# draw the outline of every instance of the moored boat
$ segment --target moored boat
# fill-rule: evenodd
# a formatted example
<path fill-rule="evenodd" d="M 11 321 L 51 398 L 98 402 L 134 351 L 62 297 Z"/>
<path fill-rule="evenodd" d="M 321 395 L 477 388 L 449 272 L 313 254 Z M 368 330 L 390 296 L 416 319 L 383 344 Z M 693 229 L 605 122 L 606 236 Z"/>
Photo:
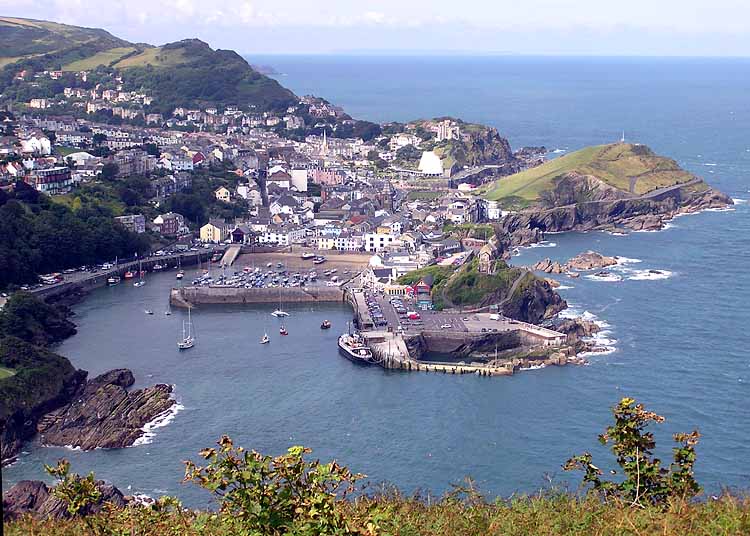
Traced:
<path fill-rule="evenodd" d="M 191 310 L 192 309 L 188 308 L 188 319 L 187 323 L 183 321 L 182 335 L 182 339 L 178 343 L 178 349 L 183 350 L 191 348 L 194 346 L 195 340 L 193 334 L 191 316 Z"/>
<path fill-rule="evenodd" d="M 123 277 L 125 278 L 123 279 L 131 279 L 135 277 L 136 273 L 130 271 L 126 271 Z"/>
<path fill-rule="evenodd" d="M 120 283 L 121 279 L 119 276 L 112 276 L 107 279 L 107 284 L 111 286 L 114 285 L 116 285 Z"/>
<path fill-rule="evenodd" d="M 301 258 L 304 260 L 310 260 L 315 258 L 316 256 L 315 254 L 310 252 L 306 252 L 301 255 Z"/>
<path fill-rule="evenodd" d="M 289 334 L 288 333 L 288 332 L 284 326 L 281 326 L 279 330 L 280 335 L 284 336 Z"/>
<path fill-rule="evenodd" d="M 268 337 L 267 333 L 264 333 L 264 334 L 261 340 L 260 339 L 260 344 L 267 344 L 270 342 L 270 338 Z"/>
<path fill-rule="evenodd" d="M 280 309 L 277 309 L 271 313 L 271 315 L 278 318 L 283 317 L 288 317 L 289 315 L 289 313 L 284 311 Z"/>
<path fill-rule="evenodd" d="M 321 329 L 330 329 L 332 325 L 330 321 L 330 320 L 325 319 L 321 324 Z"/>
<path fill-rule="evenodd" d="M 182 280 L 184 277 L 184 273 L 181 269 L 176 275 L 176 279 L 178 280 Z"/>
<path fill-rule="evenodd" d="M 344 334 L 339 337 L 338 342 L 339 352 L 348 359 L 353 362 L 368 365 L 374 363 L 372 352 L 366 345 L 363 337 L 356 333 L 354 334 Z"/>

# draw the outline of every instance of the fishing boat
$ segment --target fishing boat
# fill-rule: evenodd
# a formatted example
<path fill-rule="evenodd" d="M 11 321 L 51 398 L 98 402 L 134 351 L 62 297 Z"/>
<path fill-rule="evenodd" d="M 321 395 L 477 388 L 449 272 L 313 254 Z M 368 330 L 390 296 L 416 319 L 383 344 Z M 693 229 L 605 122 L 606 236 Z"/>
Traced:
<path fill-rule="evenodd" d="M 366 345 L 363 337 L 357 333 L 349 333 L 339 336 L 338 343 L 339 352 L 346 358 L 353 362 L 368 365 L 374 363 L 372 352 Z"/>
<path fill-rule="evenodd" d="M 288 335 L 288 332 L 284 326 L 282 325 L 279 330 L 280 335 L 284 336 Z"/>
<path fill-rule="evenodd" d="M 138 281 L 134 283 L 133 284 L 134 287 L 141 287 L 145 285 L 145 281 L 141 280 Z"/>
<path fill-rule="evenodd" d="M 267 333 L 264 333 L 264 334 L 261 340 L 260 339 L 260 344 L 268 344 L 270 341 L 269 337 L 268 337 Z"/>
<path fill-rule="evenodd" d="M 172 311 L 168 309 L 169 310 L 165 311 L 165 315 L 168 316 L 169 316 L 173 313 L 170 312 Z"/>
<path fill-rule="evenodd" d="M 332 325 L 330 321 L 326 319 L 321 324 L 320 328 L 323 329 L 330 329 Z"/>
<path fill-rule="evenodd" d="M 112 276 L 107 279 L 107 284 L 111 286 L 116 285 L 120 283 L 121 279 L 119 276 Z"/>
<path fill-rule="evenodd" d="M 194 347 L 195 339 L 192 333 L 191 308 L 188 308 L 188 322 L 183 321 L 182 340 L 178 342 L 178 349 L 183 350 L 188 349 Z"/>
<path fill-rule="evenodd" d="M 301 255 L 302 260 L 310 260 L 315 258 L 316 256 L 315 254 L 310 252 L 306 252 Z"/>
<path fill-rule="evenodd" d="M 153 268 L 154 271 L 159 271 L 163 269 L 165 267 L 158 263 L 154 265 Z"/>
<path fill-rule="evenodd" d="M 152 310 L 148 309 L 143 312 L 146 312 L 144 313 L 148 315 L 152 315 L 155 313 Z"/>
<path fill-rule="evenodd" d="M 130 279 L 134 278 L 136 274 L 135 273 L 128 270 L 129 271 L 126 271 L 123 277 L 125 278 L 123 279 Z"/>
<path fill-rule="evenodd" d="M 180 270 L 176 275 L 176 279 L 178 280 L 182 280 L 184 277 L 184 271 Z"/>

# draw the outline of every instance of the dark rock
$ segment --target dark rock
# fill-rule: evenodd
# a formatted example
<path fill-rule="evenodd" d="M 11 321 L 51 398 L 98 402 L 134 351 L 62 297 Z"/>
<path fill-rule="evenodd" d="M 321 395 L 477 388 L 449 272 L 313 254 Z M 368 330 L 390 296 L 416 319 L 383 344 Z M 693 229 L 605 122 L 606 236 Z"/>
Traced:
<path fill-rule="evenodd" d="M 578 318 L 572 319 L 565 319 L 554 326 L 554 330 L 564 333 L 568 336 L 568 342 L 574 343 L 585 337 L 590 337 L 599 331 L 600 331 L 600 327 L 594 322 Z"/>
<path fill-rule="evenodd" d="M 579 271 L 585 271 L 604 268 L 610 266 L 616 265 L 618 263 L 617 258 L 605 256 L 593 251 L 588 251 L 571 258 L 564 266 L 564 271 L 578 270 Z"/>
<path fill-rule="evenodd" d="M 64 502 L 53 494 L 53 490 L 48 487 L 44 482 L 24 480 L 19 482 L 10 488 L 3 496 L 3 519 L 7 521 L 14 519 L 25 514 L 30 514 L 37 519 L 58 519 L 69 518 L 70 515 Z M 105 504 L 109 503 L 117 507 L 123 507 L 126 503 L 123 495 L 118 488 L 102 481 L 97 481 L 96 484 L 101 494 L 99 501 L 83 509 L 79 515 L 91 515 L 102 511 Z"/>
<path fill-rule="evenodd" d="M 91 450 L 97 448 L 119 448 L 132 445 L 143 433 L 143 426 L 170 409 L 176 402 L 171 398 L 172 386 L 161 384 L 129 392 L 125 389 L 134 383 L 133 373 L 126 369 L 117 369 L 101 375 L 88 382 L 80 394 L 68 405 L 44 416 L 37 426 L 41 442 L 47 445 L 79 447 L 84 450 Z"/>

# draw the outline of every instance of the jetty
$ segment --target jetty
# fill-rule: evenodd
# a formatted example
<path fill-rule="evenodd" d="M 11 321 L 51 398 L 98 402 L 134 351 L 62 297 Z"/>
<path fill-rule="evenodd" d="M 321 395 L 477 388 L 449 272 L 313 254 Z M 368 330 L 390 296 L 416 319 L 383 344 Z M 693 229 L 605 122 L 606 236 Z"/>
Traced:
<path fill-rule="evenodd" d="M 564 365 L 574 358 L 574 352 L 567 345 L 567 335 L 541 326 L 506 318 L 496 313 L 465 313 L 453 311 L 414 310 L 410 315 L 399 315 L 385 296 L 369 294 L 362 289 L 350 289 L 345 298 L 354 310 L 354 322 L 371 351 L 376 364 L 386 369 L 454 374 L 474 374 L 482 376 L 509 376 L 520 370 L 555 365 Z M 433 360 L 433 355 L 446 356 L 443 360 Z M 410 322 L 408 316 L 419 318 Z"/>

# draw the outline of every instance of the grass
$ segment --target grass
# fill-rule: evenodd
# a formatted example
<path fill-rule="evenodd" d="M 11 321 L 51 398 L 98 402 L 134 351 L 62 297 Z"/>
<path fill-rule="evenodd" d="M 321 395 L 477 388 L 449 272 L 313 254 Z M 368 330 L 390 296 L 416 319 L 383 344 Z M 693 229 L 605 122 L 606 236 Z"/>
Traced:
<path fill-rule="evenodd" d="M 336 505 L 344 514 L 352 529 L 363 535 L 416 536 L 642 536 L 650 535 L 673 536 L 736 536 L 750 534 L 750 498 L 729 495 L 698 502 L 675 501 L 665 509 L 655 507 L 637 508 L 618 502 L 604 502 L 592 497 L 581 497 L 553 491 L 530 497 L 517 497 L 489 502 L 473 494 L 446 497 L 441 500 L 402 496 L 395 492 L 350 502 L 340 501 Z M 49 536 L 77 536 L 83 534 L 129 534 L 148 535 L 179 534 L 187 536 L 229 536 L 239 533 L 225 515 L 212 515 L 206 512 L 187 511 L 179 513 L 133 508 L 127 508 L 85 519 L 40 521 L 28 518 L 5 523 L 5 535 L 10 536 L 42 535 Z M 369 527 L 362 526 L 370 519 Z"/>
<path fill-rule="evenodd" d="M 638 195 L 642 195 L 656 189 L 686 182 L 695 178 L 692 174 L 681 169 L 674 160 L 656 155 L 645 146 L 625 143 L 588 147 L 547 162 L 544 164 L 498 180 L 480 191 L 483 196 L 491 200 L 513 200 L 515 204 L 528 204 L 539 200 L 542 192 L 553 189 L 557 178 L 571 172 L 593 176 L 610 186 Z"/>
<path fill-rule="evenodd" d="M 509 289 L 519 272 L 517 269 L 511 269 L 502 261 L 496 261 L 496 270 L 494 274 L 490 275 L 478 273 L 478 259 L 474 259 L 463 267 L 451 278 L 447 281 L 444 291 L 447 298 L 455 305 L 473 305 L 481 303 L 484 299 L 500 290 Z"/>
<path fill-rule="evenodd" d="M 183 49 L 172 49 L 166 50 L 159 47 L 155 47 L 145 49 L 140 53 L 126 58 L 114 64 L 114 68 L 144 67 L 142 66 L 151 65 L 159 67 L 166 67 L 179 65 L 187 62 L 189 58 L 185 57 Z"/>
<path fill-rule="evenodd" d="M 118 47 L 100 52 L 88 58 L 75 61 L 63 66 L 62 70 L 67 71 L 79 71 L 92 70 L 101 65 L 107 66 L 119 60 L 124 56 L 135 51 L 136 47 Z"/>
<path fill-rule="evenodd" d="M 82 151 L 82 149 L 74 147 L 64 146 L 55 146 L 55 150 L 63 157 L 66 157 L 71 154 Z"/>
<path fill-rule="evenodd" d="M 431 201 L 440 198 L 442 194 L 441 192 L 420 190 L 411 190 L 407 195 L 407 199 L 412 200 L 420 200 Z"/>

